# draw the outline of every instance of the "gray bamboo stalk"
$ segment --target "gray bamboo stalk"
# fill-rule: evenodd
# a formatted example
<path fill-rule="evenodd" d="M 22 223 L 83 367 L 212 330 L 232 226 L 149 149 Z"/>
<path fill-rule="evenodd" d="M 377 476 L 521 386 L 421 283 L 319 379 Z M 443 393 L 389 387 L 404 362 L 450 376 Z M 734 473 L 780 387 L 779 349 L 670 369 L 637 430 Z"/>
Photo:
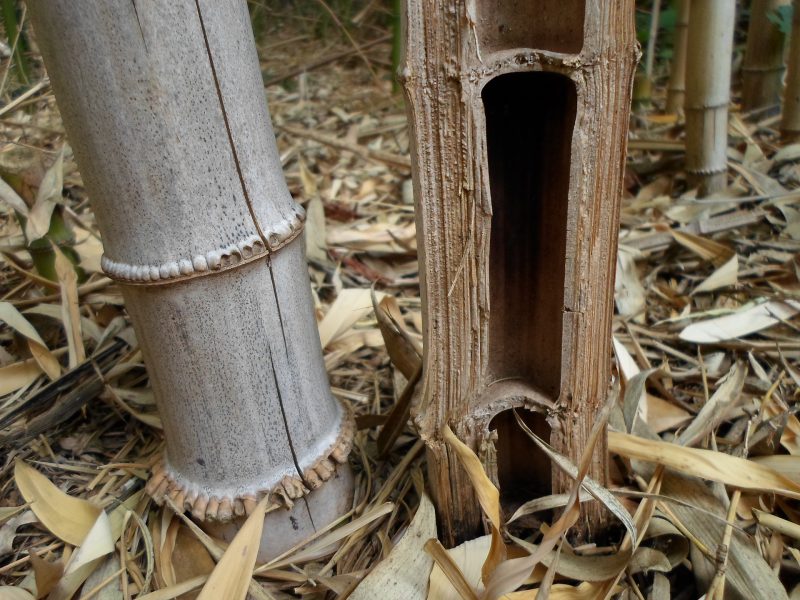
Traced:
<path fill-rule="evenodd" d="M 686 100 L 685 106 L 686 126 L 686 167 L 691 183 L 700 187 L 700 194 L 710 194 L 725 188 L 727 180 L 727 133 L 735 11 L 735 2 L 731 0 L 692 0 L 687 47 Z"/>
<path fill-rule="evenodd" d="M 781 127 L 783 139 L 788 142 L 793 142 L 800 139 L 800 0 L 793 0 L 793 15 L 785 90 L 784 94 L 783 113 Z"/>
<path fill-rule="evenodd" d="M 675 4 L 677 15 L 674 36 L 674 42 L 673 55 L 670 66 L 670 76 L 668 84 L 666 107 L 666 112 L 672 114 L 683 114 L 684 110 L 688 28 L 691 0 L 677 0 Z"/>
<path fill-rule="evenodd" d="M 163 423 L 167 449 L 146 487 L 158 503 L 168 498 L 201 521 L 223 523 L 245 517 L 265 493 L 290 510 L 270 512 L 264 536 L 274 554 L 346 512 L 352 496 L 352 477 L 345 463 L 353 433 L 352 415 L 331 396 L 314 317 L 303 244 L 304 211 L 292 200 L 284 180 L 266 101 L 245 0 L 105 1 L 33 0 L 30 4 L 35 31 L 104 242 L 103 270 L 119 283 L 141 347 Z"/>
<path fill-rule="evenodd" d="M 482 528 L 480 509 L 469 479 L 442 435 L 446 425 L 477 452 L 491 478 L 498 483 L 506 510 L 522 498 L 568 491 L 573 484 L 526 435 L 516 422 L 516 413 L 538 434 L 574 461 L 580 460 L 599 409 L 605 403 L 610 376 L 610 344 L 616 240 L 633 76 L 637 56 L 633 1 L 549 0 L 522 3 L 515 0 L 410 0 L 407 4 L 407 47 L 402 77 L 413 136 L 412 149 L 425 319 L 423 395 L 411 411 L 428 449 L 429 480 L 446 545 L 475 536 Z M 585 506 L 578 535 L 589 536 L 602 530 L 607 517 L 596 503 Z M 589 474 L 599 482 L 608 480 L 606 444 L 603 438 L 594 448 Z"/>
<path fill-rule="evenodd" d="M 789 0 L 752 0 L 747 37 L 747 43 L 742 71 L 742 108 L 746 111 L 777 105 L 780 101 L 784 68 L 784 45 L 785 37 L 780 28 L 769 20 L 769 15 Z"/>

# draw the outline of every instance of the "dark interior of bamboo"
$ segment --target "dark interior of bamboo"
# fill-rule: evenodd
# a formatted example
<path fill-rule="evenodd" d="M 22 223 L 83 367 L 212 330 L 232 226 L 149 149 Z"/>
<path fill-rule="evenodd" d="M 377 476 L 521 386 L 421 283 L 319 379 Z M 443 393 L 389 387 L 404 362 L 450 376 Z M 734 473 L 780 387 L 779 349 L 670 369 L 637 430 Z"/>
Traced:
<path fill-rule="evenodd" d="M 572 81 L 559 73 L 524 72 L 503 75 L 489 82 L 483 90 L 492 209 L 490 261 L 489 378 L 494 381 L 502 379 L 520 379 L 554 400 L 560 389 L 568 197 L 572 135 L 576 112 L 576 91 Z"/>
<path fill-rule="evenodd" d="M 518 48 L 531 48 L 566 53 L 579 53 L 583 46 L 585 11 L 585 0 L 477 0 L 477 29 L 481 52 L 490 52 Z"/>
<path fill-rule="evenodd" d="M 521 428 L 514 415 L 514 410 L 506 410 L 498 414 L 492 419 L 489 428 L 497 432 L 495 447 L 497 455 L 497 473 L 501 496 L 501 503 L 508 516 L 523 503 L 531 499 L 549 495 L 552 489 L 551 480 L 551 464 L 549 458 Z M 550 431 L 544 414 L 523 409 L 516 409 L 517 414 L 521 417 L 530 430 L 545 441 L 549 439 Z"/>

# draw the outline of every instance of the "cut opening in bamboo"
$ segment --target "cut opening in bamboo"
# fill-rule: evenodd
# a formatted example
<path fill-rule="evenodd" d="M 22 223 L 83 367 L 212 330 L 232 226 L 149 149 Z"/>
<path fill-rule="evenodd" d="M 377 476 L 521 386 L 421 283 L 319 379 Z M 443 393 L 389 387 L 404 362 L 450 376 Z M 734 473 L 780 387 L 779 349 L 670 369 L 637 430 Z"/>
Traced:
<path fill-rule="evenodd" d="M 490 0 L 478 3 L 477 25 L 479 42 L 481 49 L 490 52 L 516 47 L 525 48 L 535 48 L 566 53 L 578 53 L 582 50 L 584 36 L 585 0 Z"/>
<path fill-rule="evenodd" d="M 562 319 L 564 293 L 567 222 L 572 137 L 576 111 L 576 91 L 573 82 L 563 74 L 543 72 L 518 72 L 500 76 L 490 81 L 483 90 L 492 213 L 490 257 L 490 293 L 489 370 L 491 379 L 517 378 L 523 380 L 553 400 L 557 398 L 561 382 Z"/>
<path fill-rule="evenodd" d="M 548 495 L 552 492 L 550 459 L 518 424 L 513 408 L 499 413 L 490 422 L 489 429 L 495 438 L 496 464 L 489 466 L 496 468 L 496 482 L 499 486 L 502 506 L 506 515 L 510 515 L 522 504 L 531 499 Z M 516 413 L 533 433 L 547 442 L 550 435 L 550 428 L 543 413 L 519 408 Z"/>

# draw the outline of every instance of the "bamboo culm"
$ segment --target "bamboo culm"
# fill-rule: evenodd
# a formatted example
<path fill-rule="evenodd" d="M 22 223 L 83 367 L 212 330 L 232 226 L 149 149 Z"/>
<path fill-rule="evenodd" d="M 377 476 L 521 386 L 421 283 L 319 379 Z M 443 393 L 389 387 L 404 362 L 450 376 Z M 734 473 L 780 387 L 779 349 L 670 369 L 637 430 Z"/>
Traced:
<path fill-rule="evenodd" d="M 782 6 L 787 4 L 789 0 L 753 0 L 750 12 L 750 19 L 747 36 L 747 43 L 742 71 L 742 110 L 747 111 L 778 105 L 781 97 L 784 68 L 784 47 L 785 37 L 778 26 L 768 18 Z"/>
<path fill-rule="evenodd" d="M 250 512 L 266 493 L 288 510 L 271 512 L 263 536 L 271 541 L 263 556 L 281 551 L 349 510 L 353 480 L 346 463 L 355 425 L 348 410 L 331 396 L 319 343 L 303 247 L 304 210 L 292 200 L 284 180 L 266 100 L 245 0 L 177 0 L 173 2 L 34 0 L 29 3 L 37 36 L 69 138 L 104 239 L 103 271 L 119 284 L 143 354 L 163 424 L 167 447 L 146 488 L 158 503 L 168 499 L 206 523 L 236 522 Z"/>
<path fill-rule="evenodd" d="M 610 379 L 610 338 L 619 207 L 634 68 L 637 60 L 632 1 L 542 0 L 533 3 L 510 0 L 412 0 L 407 3 L 407 47 L 402 76 L 412 134 L 413 179 L 425 310 L 423 394 L 411 411 L 428 451 L 429 478 L 445 544 L 454 544 L 481 532 L 481 514 L 470 481 L 442 434 L 446 425 L 478 454 L 491 479 L 500 485 L 501 501 L 509 508 L 520 498 L 568 491 L 574 482 L 557 470 L 516 423 L 516 415 L 561 453 L 578 462 L 600 407 L 604 404 Z M 585 508 L 578 535 L 588 537 L 603 530 L 606 516 L 596 503 Z M 600 440 L 593 451 L 590 473 L 598 482 L 607 481 L 606 441 Z"/>
<path fill-rule="evenodd" d="M 688 35 L 688 26 L 691 4 L 691 0 L 676 0 L 675 7 L 677 16 L 675 25 L 673 55 L 670 65 L 670 75 L 668 85 L 666 105 L 666 112 L 670 114 L 684 114 L 687 43 Z"/>
<path fill-rule="evenodd" d="M 730 97 L 731 69 L 735 15 L 735 2 L 726 0 L 691 0 L 691 10 L 687 48 L 686 99 L 685 105 L 686 127 L 686 167 L 691 183 L 699 187 L 701 195 L 711 194 L 725 188 L 727 181 L 727 148 L 728 108 Z"/>
<path fill-rule="evenodd" d="M 781 130 L 784 141 L 793 142 L 800 139 L 800 0 L 793 0 L 793 15 L 787 71 L 786 82 L 784 93 L 783 112 L 781 124 Z"/>

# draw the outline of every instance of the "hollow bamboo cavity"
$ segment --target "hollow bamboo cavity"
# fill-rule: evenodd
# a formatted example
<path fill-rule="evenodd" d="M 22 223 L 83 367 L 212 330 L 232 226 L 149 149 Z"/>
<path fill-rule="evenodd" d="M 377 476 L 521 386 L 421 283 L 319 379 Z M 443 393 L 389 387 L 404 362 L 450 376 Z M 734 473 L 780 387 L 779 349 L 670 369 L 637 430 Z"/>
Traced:
<path fill-rule="evenodd" d="M 786 82 L 784 93 L 783 112 L 781 124 L 782 135 L 785 141 L 792 142 L 800 140 L 800 0 L 793 0 L 793 15 L 787 71 Z"/>
<path fill-rule="evenodd" d="M 476 0 L 413 0 L 407 4 L 407 49 L 402 76 L 413 135 L 414 180 L 425 314 L 424 391 L 413 416 L 428 448 L 430 479 L 446 544 L 473 536 L 481 527 L 480 510 L 467 476 L 441 437 L 446 424 L 478 453 L 508 508 L 530 497 L 568 489 L 572 480 L 553 469 L 517 424 L 511 409 L 515 408 L 532 429 L 573 460 L 581 455 L 599 407 L 605 402 L 610 374 L 609 350 L 618 213 L 636 49 L 632 0 L 597 2 L 582 0 Z M 596 503 L 585 508 L 584 534 L 601 530 L 605 516 Z M 607 479 L 605 441 L 596 447 L 590 473 L 599 482 Z"/>
<path fill-rule="evenodd" d="M 297 501 L 295 512 L 279 511 L 268 517 L 277 529 L 300 522 L 274 543 L 289 545 L 311 525 L 320 528 L 348 509 L 353 490 L 323 485 L 345 464 L 353 433 L 353 418 L 330 394 L 316 328 L 303 249 L 303 209 L 292 200 L 284 181 L 266 102 L 246 4 L 237 0 L 177 0 L 172 2 L 37 0 L 30 3 L 36 32 L 70 140 L 103 235 L 105 251 L 102 264 L 107 275 L 119 283 L 142 350 L 163 423 L 167 449 L 162 462 L 155 467 L 147 489 L 159 503 L 167 497 L 201 520 L 229 521 L 248 514 L 265 493 L 289 508 Z"/>
<path fill-rule="evenodd" d="M 781 6 L 787 4 L 787 0 L 753 0 L 751 6 L 746 48 L 742 73 L 742 109 L 747 111 L 779 104 L 781 96 L 784 70 L 784 45 L 785 37 L 778 26 L 769 20 L 769 16 Z"/>
<path fill-rule="evenodd" d="M 673 56 L 670 65 L 670 76 L 668 84 L 666 107 L 666 112 L 670 114 L 683 114 L 684 110 L 688 28 L 691 4 L 691 0 L 676 0 L 675 4 L 676 14 L 676 20 L 674 36 Z"/>
<path fill-rule="evenodd" d="M 699 186 L 701 194 L 710 194 L 725 188 L 727 179 L 727 130 L 735 13 L 735 2 L 726 0 L 691 0 L 687 56 L 686 93 L 686 167 L 692 184 Z"/>

